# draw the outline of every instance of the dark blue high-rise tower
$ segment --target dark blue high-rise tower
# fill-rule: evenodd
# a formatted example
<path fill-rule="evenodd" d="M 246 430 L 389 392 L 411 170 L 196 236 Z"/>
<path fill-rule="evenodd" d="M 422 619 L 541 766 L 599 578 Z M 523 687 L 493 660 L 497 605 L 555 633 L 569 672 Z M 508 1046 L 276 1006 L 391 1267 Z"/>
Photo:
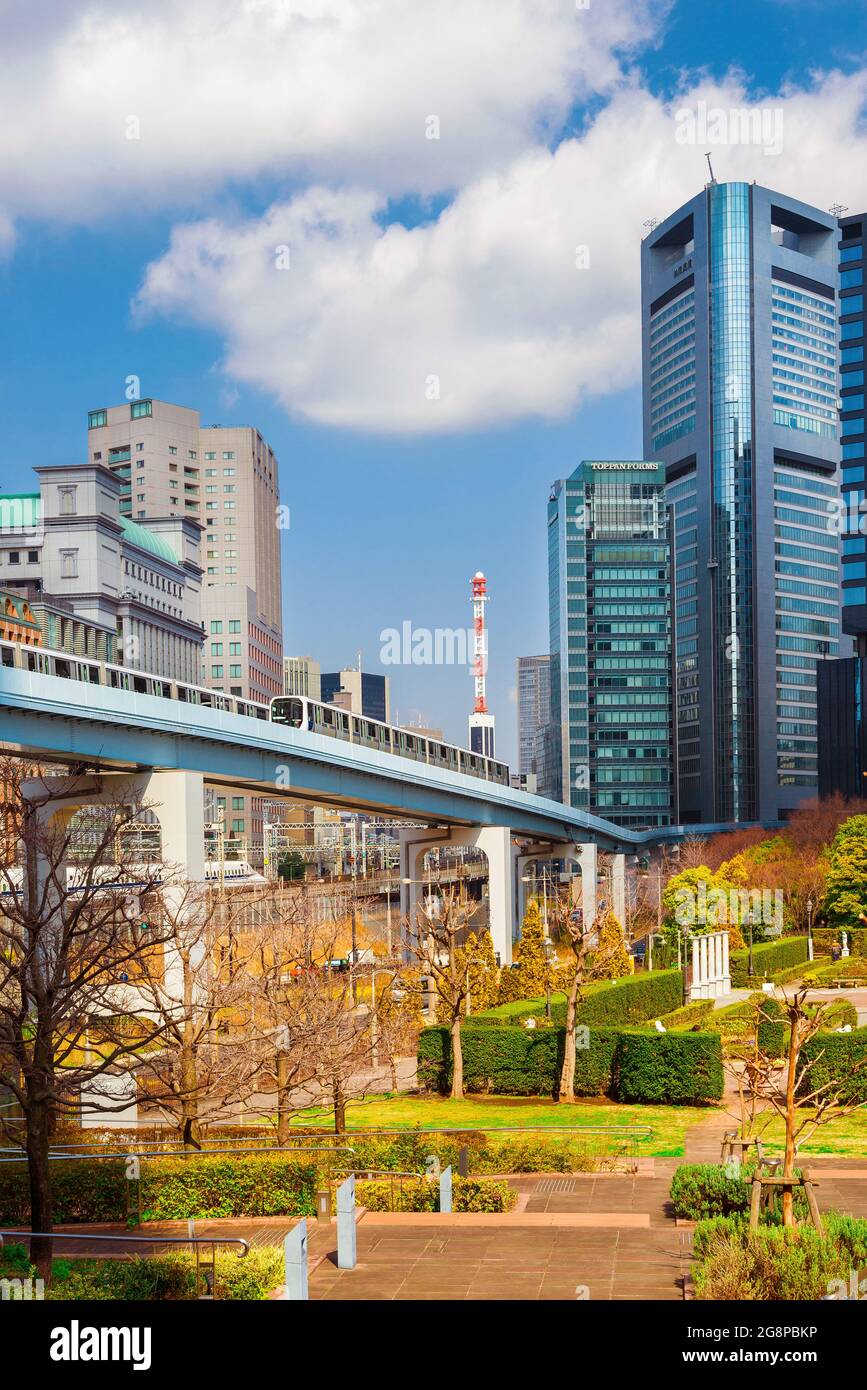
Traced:
<path fill-rule="evenodd" d="M 642 245 L 642 306 L 645 457 L 663 460 L 673 521 L 675 725 L 680 820 L 687 822 L 770 820 L 784 814 L 817 790 L 816 661 L 838 652 L 839 623 L 837 359 L 838 229 L 834 216 L 754 184 L 713 182 L 651 231 Z"/>

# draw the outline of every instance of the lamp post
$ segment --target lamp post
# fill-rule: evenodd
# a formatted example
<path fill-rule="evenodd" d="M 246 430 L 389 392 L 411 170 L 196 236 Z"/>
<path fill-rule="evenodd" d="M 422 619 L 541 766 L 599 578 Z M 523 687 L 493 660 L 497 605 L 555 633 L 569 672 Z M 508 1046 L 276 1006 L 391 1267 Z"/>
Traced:
<path fill-rule="evenodd" d="M 808 937 L 808 954 L 809 960 L 813 960 L 812 918 L 814 905 L 811 897 L 808 897 L 806 905 L 807 911 Z"/>

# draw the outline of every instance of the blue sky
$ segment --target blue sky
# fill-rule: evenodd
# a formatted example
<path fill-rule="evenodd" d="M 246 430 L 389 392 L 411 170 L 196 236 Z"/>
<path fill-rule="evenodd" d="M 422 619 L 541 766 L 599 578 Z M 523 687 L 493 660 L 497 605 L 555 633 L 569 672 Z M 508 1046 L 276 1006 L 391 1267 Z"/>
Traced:
<path fill-rule="evenodd" d="M 26 178 L 13 161 L 8 237 L 0 268 L 3 334 L 0 397 L 5 439 L 2 490 L 30 488 L 33 465 L 77 461 L 86 453 L 86 411 L 122 400 L 126 375 L 139 375 L 143 394 L 199 408 L 204 422 L 256 424 L 276 450 L 293 528 L 283 536 L 285 651 L 316 655 L 327 669 L 364 655 L 365 668 L 379 670 L 380 632 L 405 621 L 431 628 L 469 625 L 469 576 L 480 567 L 489 576 L 490 703 L 497 717 L 500 752 L 514 761 L 516 711 L 510 695 L 517 655 L 547 650 L 546 503 L 549 484 L 585 457 L 641 457 L 635 311 L 641 216 L 662 216 L 704 181 L 703 153 L 661 135 L 679 94 L 719 90 L 785 105 L 791 145 L 775 163 L 758 151 L 715 150 L 717 177 L 754 177 L 824 206 L 834 196 L 856 210 L 865 197 L 863 94 L 827 79 L 832 68 L 854 82 L 867 66 L 867 14 L 863 5 L 836 0 L 737 0 L 656 8 L 616 2 L 637 31 L 603 44 L 618 72 L 593 91 L 579 62 L 563 73 L 556 110 L 542 113 L 531 90 L 525 111 L 480 134 L 470 103 L 462 109 L 465 151 L 435 150 L 443 165 L 420 174 L 402 146 L 401 110 L 377 112 L 377 134 L 354 153 L 349 136 L 330 145 L 319 131 L 281 157 L 279 142 L 258 161 L 255 133 L 221 165 L 217 145 L 192 149 L 193 168 L 146 144 L 139 183 L 100 177 L 99 103 L 72 88 L 63 148 L 52 154 L 34 108 Z M 463 742 L 473 683 L 463 668 L 392 667 L 393 703 L 403 720 L 422 716 Z M 535 246 L 578 179 L 597 269 L 574 303 L 547 280 L 550 251 L 534 262 Z M 260 222 L 278 202 L 306 284 L 287 283 L 292 306 L 274 311 L 270 293 L 246 303 L 238 242 L 272 235 Z M 373 374 L 356 390 L 361 369 L 386 376 L 417 350 L 423 365 L 432 318 L 430 367 L 458 386 L 454 418 L 429 428 L 415 400 L 395 424 L 395 399 Z M 413 258 L 412 307 L 392 301 L 376 260 L 387 246 L 393 264 Z M 39 34 L 11 31 L 24 74 L 57 57 Z M 617 268 L 604 263 L 607 221 L 624 226 Z M 312 186 L 339 200 L 326 217 L 321 200 L 298 207 Z M 583 233 L 567 200 L 556 214 L 579 241 Z M 218 270 L 201 267 L 204 218 Z M 594 0 L 579 22 L 602 25 L 607 7 Z M 375 238 L 396 221 L 410 232 L 376 246 Z M 117 111 L 136 109 L 133 83 L 117 97 Z M 190 227 L 196 258 L 177 242 L 177 228 Z M 398 71 L 411 33 L 394 44 Z M 465 0 L 467 33 L 474 9 L 488 0 Z M 520 195 L 522 233 L 508 201 Z M 162 42 L 175 42 L 167 9 Z M 506 338 L 516 351 L 498 361 Z M 463 31 L 457 10 L 451 44 Z M 173 114 L 176 135 L 188 115 Z"/>

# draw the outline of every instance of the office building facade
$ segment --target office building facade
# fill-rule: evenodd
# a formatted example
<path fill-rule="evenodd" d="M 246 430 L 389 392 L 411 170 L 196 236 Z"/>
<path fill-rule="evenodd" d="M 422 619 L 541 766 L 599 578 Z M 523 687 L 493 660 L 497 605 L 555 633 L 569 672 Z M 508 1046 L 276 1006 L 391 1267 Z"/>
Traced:
<path fill-rule="evenodd" d="M 308 656 L 298 656 L 294 657 L 284 657 L 283 666 L 283 694 L 313 699 L 317 701 L 321 700 L 321 670 L 319 662 Z"/>
<path fill-rule="evenodd" d="M 0 584 L 27 601 L 28 612 L 38 626 L 41 646 L 195 684 L 201 684 L 204 636 L 201 613 L 203 572 L 199 560 L 200 527 L 185 517 L 156 520 L 147 528 L 119 513 L 119 480 L 100 464 L 38 467 L 39 492 L 0 497 Z"/>
<path fill-rule="evenodd" d="M 148 398 L 88 412 L 88 452 L 90 460 L 107 466 L 120 481 L 120 512 L 132 521 L 152 525 L 152 518 L 185 518 L 201 526 L 203 567 L 202 616 L 205 625 L 204 682 L 210 688 L 266 704 L 283 690 L 283 667 L 278 464 L 272 450 L 256 429 L 246 426 L 202 426 L 199 411 Z M 244 796 L 242 806 L 234 795 L 234 814 L 227 818 L 227 834 L 261 843 L 263 819 L 262 799 Z"/>
<path fill-rule="evenodd" d="M 550 685 L 550 655 L 519 657 L 517 661 L 516 683 L 518 724 L 518 776 L 531 773 L 538 774 L 537 761 L 537 744 L 539 731 L 550 722 L 551 712 Z"/>
<path fill-rule="evenodd" d="M 865 345 L 864 262 L 866 214 L 840 217 L 838 249 L 841 473 L 840 522 L 841 560 L 841 617 L 843 637 L 852 641 L 856 653 L 818 663 L 819 795 L 841 794 L 849 798 L 867 796 L 867 727 L 864 704 L 867 693 L 867 491 L 864 443 L 864 353 Z"/>
<path fill-rule="evenodd" d="M 673 523 L 675 712 L 680 820 L 686 823 L 775 820 L 817 792 L 817 662 L 837 654 L 839 638 L 838 547 L 829 519 L 838 489 L 837 360 L 837 223 L 833 216 L 755 184 L 713 182 L 649 233 L 642 245 L 642 314 L 645 453 L 664 462 Z"/>
<path fill-rule="evenodd" d="M 388 677 L 363 671 L 359 668 L 346 668 L 336 672 L 322 672 L 320 680 L 322 702 L 338 704 L 353 713 L 390 724 L 390 681 Z"/>
<path fill-rule="evenodd" d="M 551 729 L 559 731 L 559 765 L 556 789 L 563 801 L 629 827 L 670 825 L 675 814 L 672 744 L 672 638 L 670 544 L 664 467 L 649 461 L 584 461 L 569 478 L 554 483 L 548 505 L 549 608 Z"/>

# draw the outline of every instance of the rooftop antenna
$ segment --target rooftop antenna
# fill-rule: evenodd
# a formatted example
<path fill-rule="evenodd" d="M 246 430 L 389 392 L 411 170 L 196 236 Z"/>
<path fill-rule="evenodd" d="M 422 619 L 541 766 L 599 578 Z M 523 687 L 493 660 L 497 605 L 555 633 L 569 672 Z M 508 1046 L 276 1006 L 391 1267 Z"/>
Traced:
<path fill-rule="evenodd" d="M 711 161 L 711 156 L 710 152 L 706 152 L 705 157 L 707 161 L 711 184 L 715 184 L 716 181 Z"/>
<path fill-rule="evenodd" d="M 848 207 L 839 203 L 835 203 L 830 206 L 829 211 L 831 215 L 838 219 L 842 217 L 842 215 L 848 211 Z"/>
<path fill-rule="evenodd" d="M 362 670 L 362 652 L 359 650 L 357 653 L 357 669 L 360 673 Z"/>
<path fill-rule="evenodd" d="M 643 222 L 642 226 L 644 231 L 645 237 L 657 227 L 659 220 L 655 217 L 651 217 Z"/>

